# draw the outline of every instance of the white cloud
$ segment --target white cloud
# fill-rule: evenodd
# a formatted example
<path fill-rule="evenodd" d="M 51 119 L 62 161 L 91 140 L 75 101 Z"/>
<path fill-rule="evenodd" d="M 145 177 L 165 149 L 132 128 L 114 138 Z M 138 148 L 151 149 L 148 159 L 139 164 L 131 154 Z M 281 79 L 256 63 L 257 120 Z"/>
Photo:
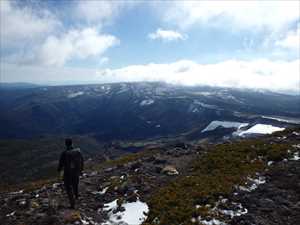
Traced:
<path fill-rule="evenodd" d="M 76 2 L 74 13 L 78 19 L 85 21 L 91 24 L 97 25 L 101 27 L 104 23 L 110 22 L 117 17 L 118 17 L 122 10 L 126 8 L 130 8 L 134 6 L 139 3 L 136 1 L 123 1 L 93 0 L 82 0 Z"/>
<path fill-rule="evenodd" d="M 79 59 L 84 59 L 95 56 L 100 56 L 109 48 L 119 43 L 118 39 L 112 35 L 101 33 L 94 27 L 85 27 L 78 29 L 71 29 L 64 24 L 51 12 L 42 8 L 34 8 L 35 6 L 28 4 L 22 6 L 13 1 L 0 1 L 1 29 L 0 37 L 1 45 L 1 49 L 5 54 L 1 55 L 1 61 L 23 64 L 58 66 L 62 66 L 67 62 L 74 58 Z M 101 4 L 107 4 L 101 1 Z"/>
<path fill-rule="evenodd" d="M 164 30 L 160 28 L 158 28 L 155 33 L 150 33 L 148 36 L 149 38 L 154 40 L 159 39 L 167 41 L 183 40 L 187 39 L 187 37 L 176 31 L 170 30 Z"/>
<path fill-rule="evenodd" d="M 103 34 L 98 33 L 95 28 L 86 28 L 82 30 L 72 30 L 65 34 L 60 37 L 52 36 L 48 37 L 44 44 L 41 47 L 37 49 L 36 57 L 36 61 L 41 64 L 51 66 L 49 65 L 62 66 L 68 61 L 73 58 L 84 59 L 93 56 L 99 56 L 103 54 L 107 49 L 119 43 L 119 40 L 115 37 L 111 35 Z"/>
<path fill-rule="evenodd" d="M 271 61 L 264 59 L 259 60 L 248 61 L 230 60 L 214 64 L 199 64 L 195 62 L 186 60 L 176 62 L 168 64 L 158 64 L 136 65 L 129 66 L 117 69 L 107 69 L 98 71 L 99 79 L 112 82 L 127 81 L 163 81 L 171 83 L 189 85 L 204 85 L 228 87 L 246 88 L 265 89 L 275 91 L 298 91 L 299 87 L 300 72 L 299 65 L 299 59 L 291 62 L 285 61 Z"/>
<path fill-rule="evenodd" d="M 283 39 L 276 41 L 275 45 L 288 49 L 297 51 L 298 53 L 300 50 L 300 25 L 298 25 L 297 29 L 293 31 L 288 32 L 286 36 Z"/>
<path fill-rule="evenodd" d="M 0 23 L 1 30 L 0 34 L 1 46 L 21 46 L 29 42 L 33 42 L 42 37 L 43 37 L 59 27 L 61 24 L 54 15 L 50 12 L 46 10 L 40 10 L 38 13 L 28 6 L 26 7 L 20 7 L 16 6 L 16 2 L 12 1 L 0 1 L 0 14 L 1 16 Z"/>
<path fill-rule="evenodd" d="M 300 1 L 177 1 L 172 3 L 168 10 L 167 9 L 164 15 L 164 19 L 169 22 L 177 24 L 180 28 L 187 28 L 195 24 L 200 24 L 204 26 L 216 26 L 228 29 L 228 28 L 235 29 L 244 29 L 265 28 L 273 30 L 279 30 L 283 28 L 288 24 L 292 22 L 299 21 L 299 15 Z"/>
<path fill-rule="evenodd" d="M 240 88 L 263 89 L 274 91 L 299 93 L 299 88 L 300 70 L 299 66 L 300 60 L 288 61 L 271 61 L 264 59 L 249 61 L 230 60 L 212 64 L 200 64 L 193 61 L 183 60 L 168 64 L 157 64 L 153 63 L 142 65 L 133 65 L 116 69 L 87 69 L 59 67 L 22 66 L 10 64 L 2 64 L 0 67 L 3 81 L 16 82 L 44 82 L 51 81 L 62 82 L 67 81 L 78 82 L 91 81 L 97 83 L 122 82 L 153 81 L 163 81 L 174 84 L 193 85 L 204 85 Z"/>

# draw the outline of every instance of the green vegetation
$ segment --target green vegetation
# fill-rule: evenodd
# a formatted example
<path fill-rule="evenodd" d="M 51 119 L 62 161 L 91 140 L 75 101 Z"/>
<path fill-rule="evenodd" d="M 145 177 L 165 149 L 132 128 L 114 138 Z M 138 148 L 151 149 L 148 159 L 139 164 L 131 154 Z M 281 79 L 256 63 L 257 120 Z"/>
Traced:
<path fill-rule="evenodd" d="M 233 192 L 236 185 L 244 184 L 248 177 L 254 176 L 255 173 L 263 171 L 269 160 L 278 161 L 288 157 L 288 149 L 293 150 L 289 144 L 282 144 L 270 143 L 266 140 L 251 139 L 230 144 L 221 144 L 214 147 L 204 156 L 195 159 L 192 166 L 193 172 L 188 176 L 178 178 L 168 185 L 160 189 L 149 201 L 150 213 L 145 224 L 155 224 L 155 221 L 159 220 L 161 224 L 191 224 L 191 218 L 201 216 L 205 218 L 209 208 L 204 206 L 209 204 L 213 207 L 219 196 L 225 197 L 229 195 Z M 200 208 L 195 206 L 200 204 Z"/>

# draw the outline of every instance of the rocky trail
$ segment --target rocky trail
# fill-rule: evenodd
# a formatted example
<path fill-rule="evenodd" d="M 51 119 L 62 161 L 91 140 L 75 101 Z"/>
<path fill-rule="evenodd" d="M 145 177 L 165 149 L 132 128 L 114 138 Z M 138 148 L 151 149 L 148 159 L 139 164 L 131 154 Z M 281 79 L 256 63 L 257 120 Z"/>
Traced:
<path fill-rule="evenodd" d="M 81 178 L 79 188 L 80 192 L 80 196 L 77 202 L 75 210 L 68 209 L 69 205 L 66 194 L 63 189 L 63 183 L 55 183 L 30 192 L 25 192 L 22 190 L 5 194 L 1 194 L 0 210 L 1 220 L 1 224 L 28 224 L 32 225 L 61 224 L 115 224 L 109 221 L 109 212 L 105 204 L 117 200 L 120 207 L 116 207 L 115 212 L 121 212 L 125 209 L 120 206 L 125 202 L 129 203 L 138 201 L 142 202 L 146 202 L 150 195 L 160 187 L 174 179 L 180 173 L 184 174 L 189 166 L 189 162 L 194 158 L 196 152 L 188 148 L 183 149 L 178 147 L 166 152 L 165 149 L 155 150 L 155 154 L 147 155 L 136 160 L 121 164 L 122 162 L 83 174 Z"/>
<path fill-rule="evenodd" d="M 77 202 L 75 210 L 69 209 L 67 197 L 63 189 L 62 183 L 53 183 L 31 191 L 22 190 L 0 194 L 0 220 L 2 225 L 28 225 L 95 224 L 107 225 L 118 224 L 122 225 L 155 224 L 168 224 L 160 221 L 159 216 L 149 216 L 152 210 L 151 206 L 152 197 L 162 188 L 182 178 L 188 178 L 193 172 L 195 159 L 206 157 L 209 148 L 194 144 L 189 146 L 185 145 L 148 149 L 142 152 L 130 155 L 105 164 L 88 172 L 84 173 L 80 181 L 80 196 Z M 251 177 L 247 177 L 243 185 L 237 184 L 229 195 L 216 192 L 217 200 L 213 203 L 203 201 L 203 197 L 194 207 L 204 213 L 205 217 L 195 214 L 187 222 L 179 223 L 175 222 L 172 224 L 202 224 L 206 225 L 247 224 L 267 225 L 280 224 L 300 224 L 300 163 L 299 159 L 300 141 L 300 132 L 295 132 L 268 137 L 266 141 L 275 144 L 293 143 L 292 153 L 287 149 L 288 158 L 281 158 L 273 161 L 268 159 L 264 170 Z M 174 203 L 168 207 L 176 207 L 177 199 L 174 199 Z M 257 160 L 263 161 L 259 155 Z"/>

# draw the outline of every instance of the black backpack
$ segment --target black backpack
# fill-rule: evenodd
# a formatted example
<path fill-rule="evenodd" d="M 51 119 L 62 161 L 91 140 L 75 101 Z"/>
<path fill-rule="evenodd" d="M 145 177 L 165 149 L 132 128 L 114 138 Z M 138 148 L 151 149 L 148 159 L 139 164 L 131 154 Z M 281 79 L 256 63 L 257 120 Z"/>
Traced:
<path fill-rule="evenodd" d="M 82 157 L 81 159 L 81 153 L 79 148 L 76 148 L 66 151 L 66 157 L 67 167 L 72 170 L 80 171 Z"/>

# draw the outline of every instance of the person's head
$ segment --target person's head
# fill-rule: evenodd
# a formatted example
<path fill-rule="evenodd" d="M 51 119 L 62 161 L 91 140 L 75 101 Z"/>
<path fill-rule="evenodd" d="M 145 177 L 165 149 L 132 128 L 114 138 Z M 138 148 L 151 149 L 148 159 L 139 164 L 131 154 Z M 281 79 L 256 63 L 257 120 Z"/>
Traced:
<path fill-rule="evenodd" d="M 70 138 L 66 138 L 65 140 L 65 144 L 67 148 L 71 147 L 72 145 L 72 139 Z"/>

